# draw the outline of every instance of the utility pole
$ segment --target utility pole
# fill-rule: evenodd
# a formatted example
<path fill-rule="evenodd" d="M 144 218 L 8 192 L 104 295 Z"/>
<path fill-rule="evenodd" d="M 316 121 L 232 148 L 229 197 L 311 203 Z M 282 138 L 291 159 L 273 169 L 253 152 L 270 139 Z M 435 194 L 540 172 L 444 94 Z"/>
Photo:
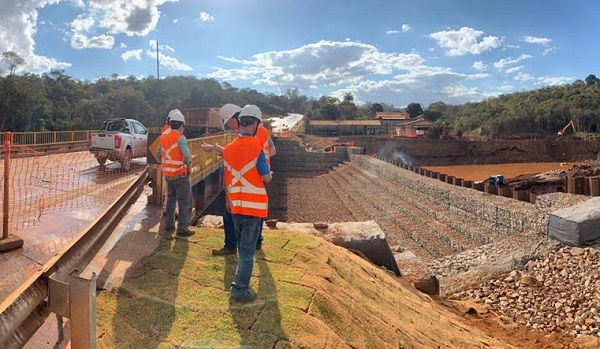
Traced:
<path fill-rule="evenodd" d="M 163 114 L 161 114 L 160 105 L 160 81 L 159 62 L 159 47 L 157 39 L 156 41 L 156 61 L 157 67 L 156 65 L 157 73 L 157 107 L 159 116 Z"/>

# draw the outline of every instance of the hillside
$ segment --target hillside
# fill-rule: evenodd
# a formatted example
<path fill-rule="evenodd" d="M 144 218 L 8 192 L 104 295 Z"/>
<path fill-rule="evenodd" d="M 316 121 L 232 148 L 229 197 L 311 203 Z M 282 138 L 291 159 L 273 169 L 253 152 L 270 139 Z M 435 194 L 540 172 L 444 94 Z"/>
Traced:
<path fill-rule="evenodd" d="M 266 244 L 263 251 L 256 254 L 252 286 L 259 296 L 254 302 L 241 305 L 229 303 L 227 290 L 235 274 L 236 257 L 212 257 L 210 250 L 222 242 L 222 230 L 197 228 L 197 234 L 188 240 L 166 238 L 152 256 L 129 272 L 123 285 L 113 291 L 100 293 L 97 299 L 99 348 L 187 348 L 196 347 L 219 348 L 287 348 L 294 347 L 317 348 L 534 348 L 542 347 L 577 348 L 571 338 L 526 331 L 510 323 L 502 323 L 486 309 L 462 303 L 455 304 L 421 294 L 409 284 L 340 247 L 331 244 L 320 238 L 303 233 L 274 230 L 264 231 Z"/>

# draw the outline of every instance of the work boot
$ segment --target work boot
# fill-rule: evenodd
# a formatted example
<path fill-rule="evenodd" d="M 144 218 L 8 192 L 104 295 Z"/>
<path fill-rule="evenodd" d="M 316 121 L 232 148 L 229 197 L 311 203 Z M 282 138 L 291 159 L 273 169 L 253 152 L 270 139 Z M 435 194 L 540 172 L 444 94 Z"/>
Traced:
<path fill-rule="evenodd" d="M 255 292 L 249 289 L 248 288 L 246 296 L 241 298 L 230 297 L 230 302 L 237 302 L 244 303 L 254 301 L 252 300 L 256 299 L 257 295 Z"/>
<path fill-rule="evenodd" d="M 196 233 L 193 231 L 188 229 L 188 230 L 177 232 L 176 235 L 178 237 L 189 237 L 194 235 Z"/>
<path fill-rule="evenodd" d="M 223 247 L 219 249 L 212 249 L 212 255 L 216 256 L 233 255 L 237 253 L 237 249 L 229 249 L 225 247 Z"/>

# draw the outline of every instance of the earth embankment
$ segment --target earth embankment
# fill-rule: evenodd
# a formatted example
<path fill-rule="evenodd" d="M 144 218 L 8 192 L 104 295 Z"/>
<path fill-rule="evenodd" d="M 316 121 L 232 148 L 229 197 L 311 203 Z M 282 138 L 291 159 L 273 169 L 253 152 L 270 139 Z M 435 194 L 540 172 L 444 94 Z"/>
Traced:
<path fill-rule="evenodd" d="M 354 141 L 365 150 L 365 154 L 377 154 L 381 157 L 401 161 L 414 166 L 435 166 L 534 162 L 573 162 L 598 158 L 600 150 L 600 139 L 560 138 L 551 137 L 531 139 L 478 141 L 417 139 L 378 137 L 371 136 L 367 137 L 342 137 L 341 141 Z"/>

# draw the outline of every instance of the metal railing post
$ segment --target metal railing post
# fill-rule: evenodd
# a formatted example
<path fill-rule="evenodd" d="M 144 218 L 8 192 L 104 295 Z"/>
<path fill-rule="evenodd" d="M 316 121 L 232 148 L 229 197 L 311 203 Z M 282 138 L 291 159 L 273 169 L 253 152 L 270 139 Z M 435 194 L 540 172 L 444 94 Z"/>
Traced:
<path fill-rule="evenodd" d="M 8 236 L 9 217 L 10 181 L 10 172 L 11 134 L 10 132 L 7 132 L 5 136 L 4 149 L 5 147 L 4 172 L 4 176 L 3 187 L 4 191 L 3 196 L 3 231 L 2 238 L 7 240 Z"/>
<path fill-rule="evenodd" d="M 9 236 L 9 224 L 10 202 L 10 175 L 11 153 L 11 145 L 12 135 L 10 131 L 5 134 L 5 151 L 4 170 L 3 191 L 4 189 L 3 198 L 3 209 L 2 236 L 0 239 L 0 252 L 3 251 L 15 249 L 21 247 L 24 243 L 22 239 L 14 236 L 15 235 Z"/>
<path fill-rule="evenodd" d="M 75 275 L 70 275 L 70 320 L 71 346 L 74 348 L 91 349 L 95 349 L 97 344 L 96 329 L 96 281 L 97 277 L 95 272 L 90 280 Z"/>

